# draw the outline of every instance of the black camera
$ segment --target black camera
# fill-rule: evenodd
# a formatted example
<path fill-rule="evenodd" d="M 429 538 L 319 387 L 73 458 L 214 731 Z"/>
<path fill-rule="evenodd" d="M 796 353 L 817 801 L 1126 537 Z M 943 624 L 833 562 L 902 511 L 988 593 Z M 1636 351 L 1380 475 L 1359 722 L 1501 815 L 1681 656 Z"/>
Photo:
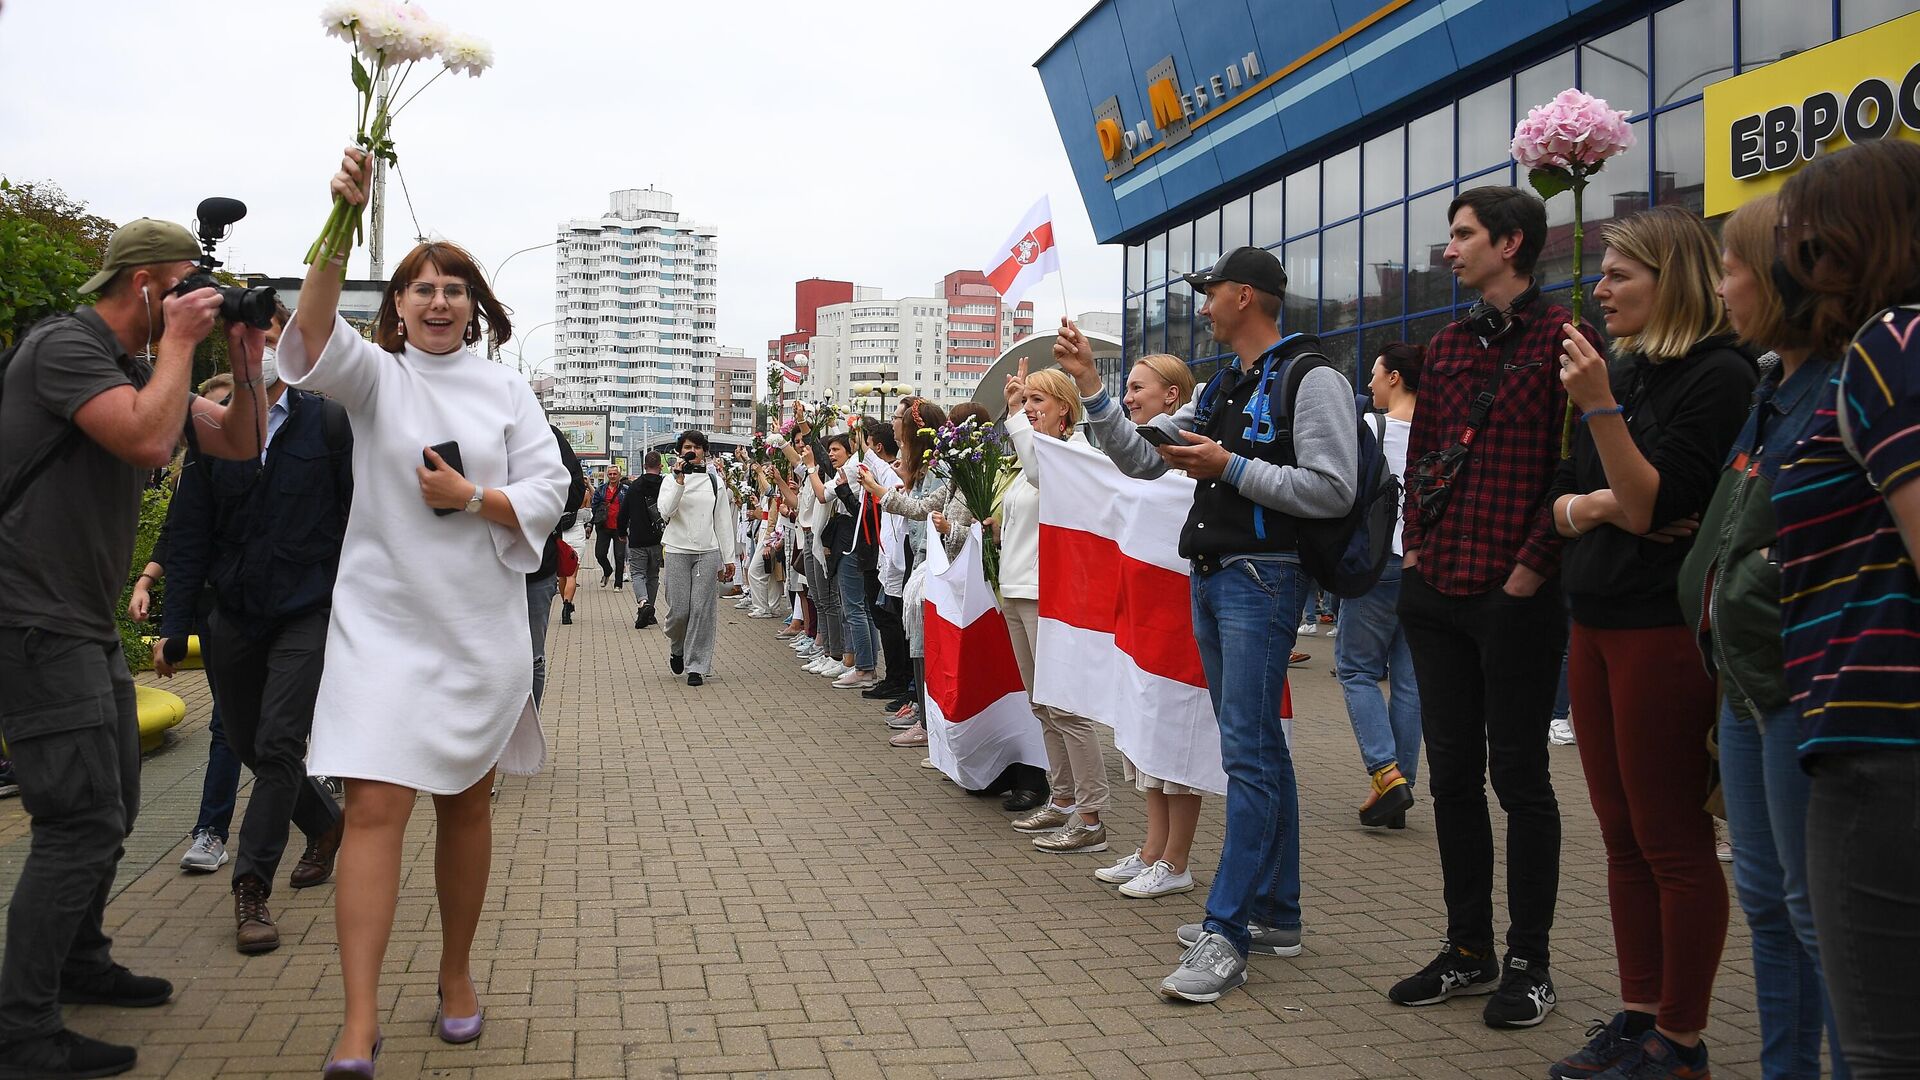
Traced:
<path fill-rule="evenodd" d="M 228 323 L 240 323 L 262 330 L 270 328 L 277 306 L 276 290 L 265 286 L 250 288 L 220 284 L 211 271 L 223 264 L 214 255 L 215 247 L 225 238 L 232 224 L 244 218 L 247 212 L 245 204 L 232 198 L 213 197 L 203 200 L 197 207 L 196 229 L 204 251 L 196 269 L 171 290 L 171 295 L 184 295 L 209 287 L 216 289 L 222 298 L 219 316 Z"/>

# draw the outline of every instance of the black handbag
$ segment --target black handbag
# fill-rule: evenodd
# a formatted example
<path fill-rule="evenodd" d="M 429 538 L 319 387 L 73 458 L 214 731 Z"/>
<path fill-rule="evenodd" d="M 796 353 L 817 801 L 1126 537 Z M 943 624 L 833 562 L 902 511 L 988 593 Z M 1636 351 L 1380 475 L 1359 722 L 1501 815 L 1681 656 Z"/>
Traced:
<path fill-rule="evenodd" d="M 1450 446 L 1426 453 L 1407 467 L 1405 475 L 1405 499 L 1416 508 L 1421 525 L 1430 528 L 1441 520 L 1450 502 L 1456 479 L 1468 456 L 1479 431 L 1486 425 L 1512 359 L 1517 336 L 1510 336 L 1498 363 L 1482 385 L 1470 410 L 1466 425 L 1458 439 Z"/>

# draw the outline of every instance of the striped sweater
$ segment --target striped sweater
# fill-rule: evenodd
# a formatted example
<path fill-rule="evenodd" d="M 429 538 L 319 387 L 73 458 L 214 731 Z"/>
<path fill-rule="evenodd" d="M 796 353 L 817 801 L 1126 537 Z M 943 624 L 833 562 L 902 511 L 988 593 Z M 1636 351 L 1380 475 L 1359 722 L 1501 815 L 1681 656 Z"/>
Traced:
<path fill-rule="evenodd" d="M 1811 755 L 1901 748 L 1920 749 L 1920 578 L 1888 504 L 1889 495 L 1920 475 L 1920 305 L 1892 308 L 1870 319 L 1855 338 L 1833 380 L 1831 400 L 1823 403 L 1775 485 L 1773 499 L 1780 531 L 1775 555 L 1781 566 L 1785 670 L 1791 700 L 1803 717 L 1799 748 L 1803 762 Z"/>

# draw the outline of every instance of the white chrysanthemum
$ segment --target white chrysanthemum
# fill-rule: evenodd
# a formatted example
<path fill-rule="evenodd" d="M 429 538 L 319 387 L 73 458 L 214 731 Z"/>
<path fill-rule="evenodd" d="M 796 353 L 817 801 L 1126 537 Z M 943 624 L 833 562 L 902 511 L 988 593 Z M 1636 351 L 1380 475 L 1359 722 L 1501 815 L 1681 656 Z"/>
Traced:
<path fill-rule="evenodd" d="M 362 4 L 354 0 L 336 0 L 324 6 L 321 15 L 321 20 L 329 35 L 336 37 L 350 44 L 355 42 L 355 28 L 361 17 Z"/>
<path fill-rule="evenodd" d="M 471 77 L 477 77 L 492 65 L 494 58 L 490 44 L 480 39 L 462 34 L 453 33 L 449 35 L 440 53 L 448 69 L 456 74 L 464 73 Z"/>
<path fill-rule="evenodd" d="M 387 57 L 390 61 L 405 47 L 409 38 L 410 24 L 395 5 L 375 1 L 364 4 L 359 14 L 358 41 L 361 51 L 370 58 Z"/>

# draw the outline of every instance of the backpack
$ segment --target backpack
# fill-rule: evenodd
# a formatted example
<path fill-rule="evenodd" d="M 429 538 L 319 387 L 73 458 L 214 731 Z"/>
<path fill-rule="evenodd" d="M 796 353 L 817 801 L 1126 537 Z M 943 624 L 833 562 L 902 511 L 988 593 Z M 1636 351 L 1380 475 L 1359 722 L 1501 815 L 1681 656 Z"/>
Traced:
<path fill-rule="evenodd" d="M 1297 520 L 1298 552 L 1302 569 L 1324 589 L 1346 599 L 1364 595 L 1377 583 L 1391 549 L 1394 527 L 1400 513 L 1400 481 L 1386 468 L 1384 452 L 1384 415 L 1371 413 L 1369 397 L 1356 394 L 1356 494 L 1353 504 L 1341 518 Z M 1281 384 L 1281 409 L 1275 410 L 1270 399 L 1262 407 L 1275 428 L 1275 441 L 1281 445 L 1281 464 L 1294 464 L 1291 423 L 1300 384 L 1309 371 L 1330 364 L 1320 352 L 1301 352 L 1281 363 L 1277 373 L 1271 369 L 1277 358 L 1270 358 L 1259 393 L 1268 396 L 1275 379 Z M 1197 428 L 1205 431 L 1221 382 L 1235 370 L 1229 367 L 1216 374 L 1196 397 Z"/>

